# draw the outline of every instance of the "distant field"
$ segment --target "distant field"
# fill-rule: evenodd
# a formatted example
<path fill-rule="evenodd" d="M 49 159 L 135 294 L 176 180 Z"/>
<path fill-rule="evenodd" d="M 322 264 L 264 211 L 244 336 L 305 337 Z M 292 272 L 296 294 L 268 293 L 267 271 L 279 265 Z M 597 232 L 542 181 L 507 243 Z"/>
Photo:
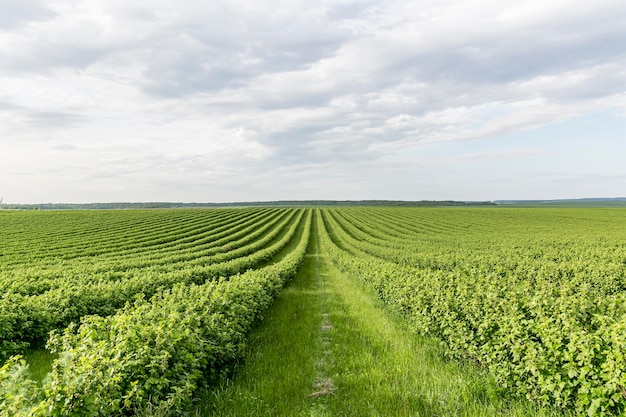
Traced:
<path fill-rule="evenodd" d="M 578 199 L 546 200 L 504 200 L 496 201 L 497 204 L 503 206 L 532 207 L 547 207 L 580 208 L 597 208 L 620 207 L 626 207 L 626 198 L 589 198 L 585 199 Z"/>
<path fill-rule="evenodd" d="M 198 387 L 215 384 L 242 354 L 248 332 L 311 251 L 310 238 L 319 243 L 319 248 L 345 276 L 364 283 L 417 333 L 438 338 L 448 358 L 475 363 L 488 370 L 504 390 L 542 404 L 588 415 L 620 415 L 626 411 L 626 212 L 618 208 L 519 208 L 494 206 L 441 208 L 407 207 L 244 208 L 100 211 L 0 211 L 0 361 L 0 415 L 131 415 L 151 407 L 172 410 L 185 410 Z M 48 342 L 52 372 L 37 382 L 18 355 L 42 348 Z"/>

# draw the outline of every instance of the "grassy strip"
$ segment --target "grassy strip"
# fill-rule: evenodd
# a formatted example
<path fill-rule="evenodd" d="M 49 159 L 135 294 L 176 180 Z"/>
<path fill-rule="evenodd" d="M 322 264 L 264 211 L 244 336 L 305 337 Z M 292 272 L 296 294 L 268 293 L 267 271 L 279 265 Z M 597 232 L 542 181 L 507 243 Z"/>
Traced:
<path fill-rule="evenodd" d="M 56 355 L 54 355 L 48 350 L 43 347 L 35 348 L 28 349 L 24 356 L 25 361 L 29 364 L 28 370 L 29 378 L 40 384 L 48 373 L 52 370 L 52 362 L 56 359 Z"/>
<path fill-rule="evenodd" d="M 539 408 L 525 401 L 516 401 L 503 398 L 494 381 L 482 370 L 471 364 L 462 364 L 445 360 L 437 343 L 431 339 L 412 334 L 401 319 L 384 310 L 381 302 L 364 286 L 347 278 L 326 261 L 324 265 L 329 275 L 323 276 L 330 295 L 330 320 L 333 325 L 333 337 L 335 341 L 334 364 L 331 371 L 338 392 L 327 403 L 329 416 L 535 416 L 556 416 L 563 414 Z"/>
<path fill-rule="evenodd" d="M 563 414 L 539 408 L 527 402 L 505 399 L 496 385 L 479 367 L 445 360 L 436 341 L 412 334 L 403 320 L 386 310 L 366 286 L 343 275 L 335 268 L 319 246 L 319 223 L 315 222 L 307 255 L 303 267 L 294 279 L 281 293 L 261 324 L 251 333 L 244 365 L 240 366 L 235 376 L 213 391 L 204 394 L 190 416 L 501 416 L 554 416 Z"/>
<path fill-rule="evenodd" d="M 311 400 L 307 397 L 314 392 L 314 381 L 318 372 L 316 361 L 321 355 L 322 347 L 319 332 L 321 321 L 323 292 L 317 271 L 317 260 L 310 250 L 315 247 L 317 234 L 312 234 L 308 252 L 298 274 L 281 292 L 266 314 L 264 320 L 251 332 L 245 358 L 232 378 L 224 381 L 217 388 L 202 393 L 196 406 L 188 415 L 195 416 L 286 416 L 309 415 Z"/>

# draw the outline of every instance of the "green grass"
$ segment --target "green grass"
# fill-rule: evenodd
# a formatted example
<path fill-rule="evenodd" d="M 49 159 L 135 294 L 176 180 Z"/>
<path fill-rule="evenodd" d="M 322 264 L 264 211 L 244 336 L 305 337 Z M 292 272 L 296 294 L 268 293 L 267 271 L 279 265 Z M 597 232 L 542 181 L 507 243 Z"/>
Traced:
<path fill-rule="evenodd" d="M 39 383 L 41 383 L 45 377 L 52 369 L 52 363 L 55 358 L 55 356 L 46 349 L 42 347 L 43 348 L 31 348 L 24 354 L 24 358 L 30 367 L 28 369 L 30 378 Z"/>
<path fill-rule="evenodd" d="M 318 363 L 323 351 L 320 330 L 322 319 L 323 288 L 316 272 L 317 265 L 316 258 L 310 254 L 306 258 L 297 277 L 283 289 L 259 326 L 250 334 L 245 362 L 237 369 L 234 377 L 226 381 L 211 391 L 201 392 L 199 405 L 189 414 L 200 416 L 269 416 L 308 415 L 313 401 L 308 396 L 315 391 L 314 383 L 318 370 Z"/>
<path fill-rule="evenodd" d="M 332 265 L 319 246 L 317 229 L 314 228 L 307 258 L 299 274 L 282 292 L 260 326 L 252 332 L 245 360 L 232 378 L 213 390 L 204 392 L 190 415 L 202 416 L 556 416 L 564 413 L 538 408 L 524 400 L 515 400 L 503 393 L 482 369 L 475 366 L 445 360 L 436 341 L 413 334 L 407 329 L 402 319 L 389 313 L 367 288 L 343 275 Z"/>
<path fill-rule="evenodd" d="M 336 398 L 328 402 L 329 416 L 535 416 L 564 415 L 560 412 L 539 409 L 526 401 L 508 399 L 491 378 L 481 369 L 471 364 L 462 364 L 444 359 L 436 340 L 412 334 L 401 319 L 390 314 L 366 288 L 342 275 L 327 262 L 328 274 L 325 278 L 331 296 L 330 321 L 334 323 L 335 361 L 332 371 L 337 390 Z"/>

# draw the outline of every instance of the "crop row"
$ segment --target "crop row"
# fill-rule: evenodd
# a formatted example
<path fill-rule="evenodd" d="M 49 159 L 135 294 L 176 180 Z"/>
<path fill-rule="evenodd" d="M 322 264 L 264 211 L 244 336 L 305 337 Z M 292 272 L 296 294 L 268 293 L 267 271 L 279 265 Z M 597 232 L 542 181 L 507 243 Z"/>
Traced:
<path fill-rule="evenodd" d="M 305 211 L 303 222 L 294 223 L 294 232 L 286 235 L 287 240 L 299 238 L 298 245 L 276 264 L 199 285 L 177 283 L 170 289 L 161 290 L 149 299 L 141 297 L 109 317 L 87 316 L 78 327 L 73 325 L 52 337 L 49 346 L 59 356 L 41 387 L 27 378 L 25 363 L 18 357 L 11 358 L 0 370 L 0 416 L 120 416 L 134 414 L 149 406 L 154 410 L 174 412 L 184 409 L 199 386 L 213 378 L 240 355 L 247 331 L 258 316 L 270 303 L 284 282 L 295 274 L 304 257 L 309 238 L 312 211 Z"/>
<path fill-rule="evenodd" d="M 208 237 L 202 237 L 196 246 L 177 251 L 176 246 L 167 253 L 157 249 L 154 254 L 126 254 L 127 258 L 122 261 L 118 258 L 100 257 L 91 258 L 91 262 L 83 262 L 71 260 L 53 267 L 47 267 L 37 264 L 14 271 L 10 271 L 0 274 L 0 287 L 4 293 L 12 292 L 28 295 L 33 295 L 47 291 L 59 285 L 66 285 L 75 281 L 82 282 L 89 281 L 91 276 L 100 279 L 105 277 L 109 280 L 121 280 L 149 268 L 151 272 L 168 272 L 191 267 L 190 262 L 201 265 L 220 262 L 240 256 L 243 249 L 249 253 L 256 249 L 252 244 L 261 237 L 267 237 L 266 232 L 273 229 L 274 233 L 278 232 L 282 223 L 295 214 L 292 212 L 283 211 L 270 216 L 257 219 L 249 226 L 245 223 L 233 226 L 232 233 L 221 231 Z"/>
<path fill-rule="evenodd" d="M 0 249 L 0 359 L 46 339 L 49 331 L 79 321 L 51 338 L 48 345 L 60 355 L 42 388 L 27 379 L 24 362 L 14 356 L 0 370 L 0 415 L 14 416 L 87 415 L 130 415 L 149 404 L 172 411 L 181 410 L 201 381 L 210 380 L 238 355 L 247 329 L 284 281 L 294 274 L 307 246 L 312 210 L 274 209 L 247 209 L 243 210 L 108 212 L 53 213 L 45 222 L 25 223 L 46 218 L 41 214 L 0 213 L 10 226 Z M 579 415 L 620 415 L 626 411 L 626 226 L 621 210 L 423 209 L 333 208 L 314 210 L 321 224 L 321 239 L 333 262 L 344 272 L 367 283 L 389 305 L 405 316 L 416 332 L 438 337 L 450 356 L 473 361 L 489 369 L 501 385 L 538 402 L 575 410 Z"/>
<path fill-rule="evenodd" d="M 120 271 L 115 271 L 115 264 L 110 264 L 111 270 L 98 273 L 84 274 L 74 271 L 67 272 L 59 277 L 35 280 L 15 278 L 14 285 L 35 288 L 33 294 L 21 292 L 4 292 L 0 299 L 0 361 L 30 345 L 44 342 L 50 330 L 64 327 L 88 314 L 109 315 L 139 294 L 149 297 L 160 289 L 170 287 L 177 283 L 188 284 L 201 284 L 209 280 L 242 272 L 269 260 L 284 248 L 293 236 L 302 220 L 304 211 L 286 211 L 277 218 L 259 226 L 257 230 L 238 241 L 226 252 L 219 251 L 209 256 L 205 254 L 196 258 L 164 265 L 143 265 L 141 258 L 137 260 L 141 267 Z"/>
<path fill-rule="evenodd" d="M 531 230 L 513 232 L 508 224 L 494 225 L 495 229 L 488 233 L 482 230 L 478 233 L 462 225 L 457 226 L 458 232 L 444 237 L 438 234 L 414 235 L 409 242 L 400 240 L 388 233 L 389 227 L 386 221 L 373 228 L 365 227 L 366 222 L 347 217 L 344 210 L 326 212 L 336 220 L 337 224 L 350 239 L 353 247 L 376 257 L 402 265 L 428 270 L 462 271 L 466 274 L 474 276 L 496 274 L 511 280 L 531 281 L 539 285 L 545 285 L 575 288 L 584 285 L 591 286 L 593 291 L 600 296 L 626 291 L 626 260 L 622 238 L 623 234 L 615 234 L 612 229 L 615 225 L 624 227 L 621 223 L 610 223 L 602 229 L 595 228 L 581 239 L 580 230 L 587 231 L 578 224 L 573 230 L 552 226 L 544 233 Z M 500 212 L 491 210 L 493 219 L 498 220 Z M 527 219 L 526 227 L 533 227 L 533 220 Z M 545 219 L 534 225 L 546 227 Z M 460 219 L 464 219 L 464 213 L 458 213 Z"/>
<path fill-rule="evenodd" d="M 623 230 L 624 221 L 616 216 L 598 217 L 598 212 L 562 211 L 547 212 L 547 217 L 567 219 L 555 226 L 538 216 L 532 220 L 524 218 L 525 230 L 517 229 L 518 218 L 509 226 L 500 216 L 509 219 L 515 212 L 473 209 L 481 216 L 487 211 L 499 230 L 474 232 L 463 227 L 463 220 L 472 220 L 473 212 L 456 211 L 457 225 L 446 228 L 445 236 L 433 230 L 425 234 L 418 233 L 411 216 L 407 216 L 406 237 L 415 236 L 413 245 L 404 238 L 398 247 L 381 243 L 386 239 L 397 242 L 400 228 L 389 231 L 386 219 L 371 209 L 356 209 L 348 214 L 343 209 L 322 211 L 324 230 L 321 237 L 333 261 L 345 272 L 367 283 L 383 300 L 405 316 L 415 331 L 439 338 L 449 355 L 474 361 L 488 368 L 501 385 L 540 403 L 571 409 L 586 415 L 622 415 L 626 410 L 626 295 L 624 289 L 624 234 L 615 234 L 614 229 Z M 423 210 L 422 215 L 448 215 L 443 210 L 430 212 Z M 591 224 L 596 227 L 593 231 L 584 227 Z M 367 220 L 360 223 L 358 214 Z M 572 236 L 580 239 L 577 245 Z"/>
<path fill-rule="evenodd" d="M 69 217 L 50 221 L 47 217 L 30 219 L 44 222 L 47 226 L 31 227 L 24 226 L 24 233 L 4 238 L 0 251 L 3 255 L 4 270 L 12 268 L 21 269 L 35 263 L 40 268 L 47 267 L 97 263 L 102 260 L 116 260 L 148 254 L 153 255 L 161 251 L 175 251 L 182 246 L 202 245 L 201 239 L 212 239 L 213 235 L 220 233 L 224 235 L 244 222 L 248 224 L 259 222 L 271 213 L 276 214 L 278 210 L 269 211 L 226 211 L 226 214 L 218 215 L 219 211 L 210 211 L 201 216 L 201 212 L 191 218 L 187 212 L 166 212 L 169 216 L 154 218 L 152 212 L 131 213 L 139 218 L 142 214 L 146 218 L 141 222 L 125 213 L 108 213 L 111 218 L 119 220 L 115 227 L 110 227 L 106 222 L 102 226 L 103 230 L 85 233 L 75 229 L 80 226 L 92 231 L 89 221 L 100 222 L 101 213 L 92 213 L 83 219 L 84 213 L 77 213 L 75 222 Z M 18 220 L 29 220 L 30 215 L 16 216 Z M 4 220 L 9 219 L 13 216 L 4 216 Z M 7 227 L 17 227 L 14 223 Z M 56 231 L 66 229 L 63 233 Z"/>

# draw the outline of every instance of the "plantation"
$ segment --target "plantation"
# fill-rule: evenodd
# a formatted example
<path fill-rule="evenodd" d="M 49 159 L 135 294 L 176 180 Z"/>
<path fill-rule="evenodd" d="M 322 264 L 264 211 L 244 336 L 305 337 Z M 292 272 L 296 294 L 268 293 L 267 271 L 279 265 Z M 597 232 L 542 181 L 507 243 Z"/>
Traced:
<path fill-rule="evenodd" d="M 471 362 L 494 377 L 502 397 L 523 397 L 535 406 L 583 415 L 622 415 L 626 410 L 626 221 L 623 209 L 452 207 L 448 208 L 358 207 L 298 208 L 244 208 L 157 210 L 0 212 L 3 239 L 0 243 L 0 370 L 0 414 L 8 416 L 110 416 L 188 413 L 198 392 L 220 384 L 245 354 L 249 332 L 257 326 L 283 286 L 288 285 L 311 255 L 326 257 L 339 274 L 369 289 L 416 334 L 435 337 L 449 361 Z M 34 381 L 22 355 L 45 346 L 54 354 L 50 371 L 42 381 Z M 324 377 L 337 383 L 327 392 L 338 399 L 350 380 L 327 368 Z M 421 393 L 407 392 L 401 400 L 409 403 Z M 333 336 L 339 350 L 341 334 Z"/>

